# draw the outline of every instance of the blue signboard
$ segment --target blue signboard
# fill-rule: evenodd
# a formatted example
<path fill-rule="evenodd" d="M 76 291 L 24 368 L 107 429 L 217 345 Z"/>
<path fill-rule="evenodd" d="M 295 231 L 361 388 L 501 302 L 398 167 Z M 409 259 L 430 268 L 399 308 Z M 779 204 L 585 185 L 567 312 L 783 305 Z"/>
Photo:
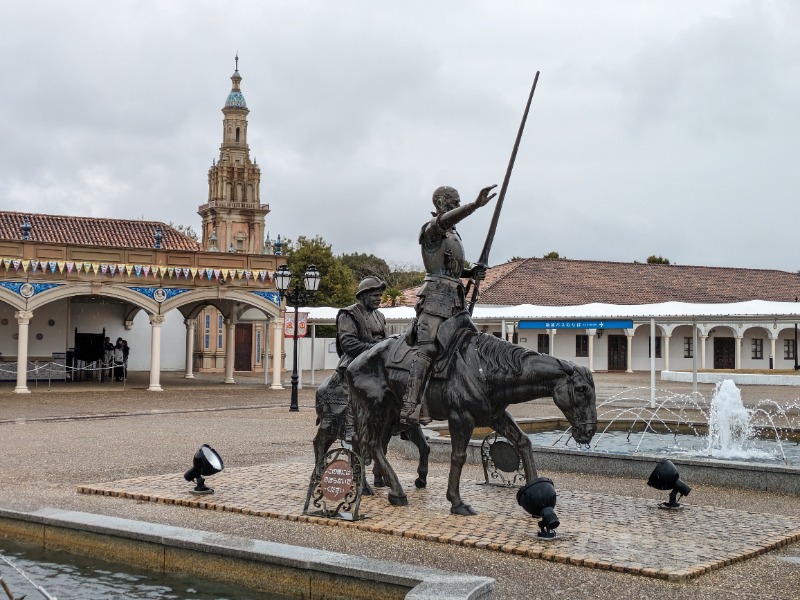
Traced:
<path fill-rule="evenodd" d="M 524 320 L 518 322 L 518 329 L 628 329 L 633 327 L 633 320 L 611 320 L 538 320 L 534 321 Z"/>

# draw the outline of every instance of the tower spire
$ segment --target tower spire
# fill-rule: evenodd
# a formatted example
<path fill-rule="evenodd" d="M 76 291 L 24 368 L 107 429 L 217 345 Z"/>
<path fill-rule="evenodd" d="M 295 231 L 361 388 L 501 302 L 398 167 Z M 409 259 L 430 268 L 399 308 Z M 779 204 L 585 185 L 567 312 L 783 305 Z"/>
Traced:
<path fill-rule="evenodd" d="M 236 51 L 235 60 L 235 70 L 238 71 L 238 59 L 239 61 L 238 54 L 238 50 Z"/>

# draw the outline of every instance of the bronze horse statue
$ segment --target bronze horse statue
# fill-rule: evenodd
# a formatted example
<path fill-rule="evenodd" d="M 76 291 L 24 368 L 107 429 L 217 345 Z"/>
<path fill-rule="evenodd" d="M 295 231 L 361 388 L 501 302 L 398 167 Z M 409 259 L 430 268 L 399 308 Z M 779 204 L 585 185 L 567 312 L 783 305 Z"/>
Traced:
<path fill-rule="evenodd" d="M 596 431 L 597 423 L 595 388 L 591 372 L 585 367 L 532 351 L 475 330 L 473 324 L 461 322 L 462 330 L 452 337 L 453 341 L 442 353 L 423 396 L 432 419 L 448 421 L 451 438 L 451 463 L 446 497 L 451 503 L 451 514 L 473 515 L 477 512 L 461 499 L 459 486 L 469 441 L 476 426 L 490 427 L 509 440 L 521 457 L 527 482 L 537 479 L 531 442 L 506 409 L 509 405 L 550 396 L 572 426 L 572 436 L 579 444 L 588 444 Z M 392 337 L 380 342 L 356 358 L 346 369 L 361 450 L 374 460 L 377 471 L 383 475 L 390 490 L 388 495 L 390 503 L 397 506 L 408 505 L 408 499 L 396 474 L 387 460 L 384 441 L 398 428 L 400 407 L 408 380 L 407 361 L 402 358 L 412 352 L 404 337 Z"/>

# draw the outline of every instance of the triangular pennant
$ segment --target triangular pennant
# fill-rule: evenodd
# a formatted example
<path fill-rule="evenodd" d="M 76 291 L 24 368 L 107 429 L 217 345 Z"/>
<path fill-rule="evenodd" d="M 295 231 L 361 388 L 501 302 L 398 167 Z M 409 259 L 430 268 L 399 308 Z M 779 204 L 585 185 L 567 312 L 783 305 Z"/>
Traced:
<path fill-rule="evenodd" d="M 249 281 L 252 275 L 252 271 L 248 270 L 246 270 L 244 271 L 245 275 L 245 278 L 248 282 Z"/>
<path fill-rule="evenodd" d="M 92 269 L 92 264 L 90 263 L 83 263 L 83 266 L 84 270 L 86 273 L 90 273 Z"/>
<path fill-rule="evenodd" d="M 117 270 L 117 265 L 113 264 L 109 266 L 110 273 L 112 277 L 114 276 Z"/>
<path fill-rule="evenodd" d="M 221 269 L 221 273 L 223 281 L 228 279 L 229 272 L 229 269 Z"/>
<path fill-rule="evenodd" d="M 36 272 L 37 269 L 39 265 L 39 261 L 35 260 L 31 260 L 30 263 L 31 272 L 33 273 Z"/>
<path fill-rule="evenodd" d="M 192 278 L 195 278 L 198 270 L 195 268 L 191 268 L 189 269 L 188 269 L 190 273 Z M 184 274 L 186 270 L 187 269 L 184 269 Z"/>
<path fill-rule="evenodd" d="M 262 283 L 265 281 L 267 274 L 267 272 L 263 270 L 260 270 L 259 273 L 259 278 L 261 279 Z"/>
<path fill-rule="evenodd" d="M 219 269 L 214 269 L 213 274 L 214 272 L 214 276 L 218 281 L 219 279 L 221 274 L 221 270 Z"/>
<path fill-rule="evenodd" d="M 31 260 L 22 260 L 21 263 L 23 271 L 24 272 L 26 272 L 28 269 L 30 265 Z"/>
<path fill-rule="evenodd" d="M 68 273 L 70 275 L 74 267 L 74 263 L 69 261 L 65 262 Z"/>
<path fill-rule="evenodd" d="M 167 272 L 170 278 L 172 278 L 175 270 L 174 267 L 168 267 L 167 270 Z"/>
<path fill-rule="evenodd" d="M 145 265 L 145 266 L 142 267 L 142 271 L 144 272 L 145 277 L 148 276 L 148 275 L 150 271 L 150 266 Z"/>
<path fill-rule="evenodd" d="M 55 274 L 57 267 L 58 269 L 58 263 L 55 261 L 49 261 L 48 264 L 49 270 L 50 268 L 51 273 Z"/>
<path fill-rule="evenodd" d="M 135 265 L 134 268 L 135 272 L 137 277 L 139 277 L 142 271 L 142 266 L 140 265 Z"/>
<path fill-rule="evenodd" d="M 99 264 L 95 263 L 91 263 L 91 269 L 96 276 L 99 270 Z"/>
<path fill-rule="evenodd" d="M 14 267 L 14 268 L 16 272 L 19 268 L 21 264 L 21 261 L 17 259 L 18 260 L 13 260 L 12 263 Z"/>
<path fill-rule="evenodd" d="M 12 259 L 3 259 L 3 262 L 5 266 L 6 270 L 10 269 L 12 261 L 10 260 Z"/>
<path fill-rule="evenodd" d="M 212 280 L 211 279 L 213 275 L 213 270 L 210 268 L 206 268 L 206 273 L 208 280 Z"/>
<path fill-rule="evenodd" d="M 103 275 L 105 275 L 107 272 L 109 267 L 108 264 L 101 263 L 100 266 L 100 270 Z"/>

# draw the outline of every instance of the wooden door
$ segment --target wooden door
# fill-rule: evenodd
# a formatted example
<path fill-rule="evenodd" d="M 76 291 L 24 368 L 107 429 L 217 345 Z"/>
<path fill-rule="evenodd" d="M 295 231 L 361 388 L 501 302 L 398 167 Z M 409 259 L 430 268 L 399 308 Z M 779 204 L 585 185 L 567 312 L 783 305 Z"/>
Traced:
<path fill-rule="evenodd" d="M 736 340 L 733 338 L 714 337 L 714 369 L 735 369 L 735 346 Z"/>
<path fill-rule="evenodd" d="M 248 323 L 239 324 L 237 323 L 235 327 L 235 352 L 234 371 L 252 371 L 252 324 Z"/>
<path fill-rule="evenodd" d="M 608 345 L 608 371 L 627 371 L 627 336 L 621 335 L 607 335 Z"/>

